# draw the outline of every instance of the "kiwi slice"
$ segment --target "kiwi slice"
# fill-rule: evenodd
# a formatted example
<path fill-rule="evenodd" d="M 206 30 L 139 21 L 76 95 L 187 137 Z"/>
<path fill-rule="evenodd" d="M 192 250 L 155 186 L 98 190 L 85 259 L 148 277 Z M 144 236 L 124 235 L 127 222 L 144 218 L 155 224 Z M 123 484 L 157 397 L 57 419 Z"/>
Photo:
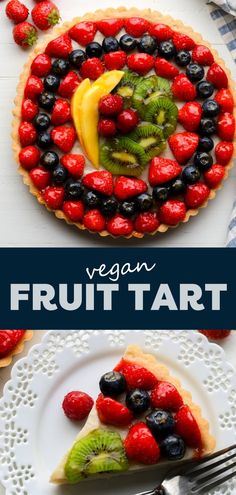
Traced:
<path fill-rule="evenodd" d="M 178 112 L 178 108 L 175 104 L 170 98 L 163 96 L 151 101 L 147 104 L 145 110 L 145 120 L 153 123 L 161 127 L 165 138 L 169 137 L 176 129 Z"/>
<path fill-rule="evenodd" d="M 137 85 L 142 78 L 135 73 L 131 71 L 124 71 L 124 74 L 119 84 L 115 89 L 114 92 L 118 94 L 123 97 L 124 101 L 124 108 L 130 107 L 131 102 L 134 91 Z"/>
<path fill-rule="evenodd" d="M 88 435 L 76 442 L 69 454 L 65 467 L 65 474 L 69 483 L 74 484 L 90 476 L 101 473 L 118 472 L 124 471 L 128 469 L 128 462 L 120 435 L 116 432 L 108 430 L 96 429 L 89 433 Z"/>
<path fill-rule="evenodd" d="M 108 140 L 102 143 L 100 147 L 100 162 L 104 167 L 115 175 L 122 175 L 139 176 L 142 172 L 144 168 L 148 161 L 144 149 L 138 143 L 127 137 L 118 137 L 111 140 Z"/>
<path fill-rule="evenodd" d="M 132 100 L 132 105 L 139 113 L 140 117 L 144 117 L 145 113 L 145 107 L 147 104 L 161 96 L 165 96 L 172 97 L 171 87 L 169 81 L 160 77 L 154 75 L 149 77 L 141 79 L 136 86 L 133 93 Z"/>
<path fill-rule="evenodd" d="M 143 123 L 138 125 L 134 131 L 128 136 L 140 145 L 144 150 L 148 161 L 154 157 L 159 155 L 165 149 L 166 145 L 166 141 L 164 140 L 164 136 L 161 128 L 156 125 L 147 123 Z"/>

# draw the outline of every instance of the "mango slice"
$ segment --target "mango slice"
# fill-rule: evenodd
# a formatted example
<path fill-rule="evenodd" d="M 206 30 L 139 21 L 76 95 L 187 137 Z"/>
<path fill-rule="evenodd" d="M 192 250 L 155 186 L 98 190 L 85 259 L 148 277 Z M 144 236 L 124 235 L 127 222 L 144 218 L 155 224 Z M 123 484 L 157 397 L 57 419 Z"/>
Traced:
<path fill-rule="evenodd" d="M 82 100 L 86 91 L 91 87 L 91 83 L 89 79 L 87 78 L 88 79 L 84 79 L 78 87 L 74 94 L 72 98 L 71 105 L 71 112 L 75 127 L 81 146 L 84 148 L 83 142 L 82 141 L 81 120 L 81 106 Z"/>

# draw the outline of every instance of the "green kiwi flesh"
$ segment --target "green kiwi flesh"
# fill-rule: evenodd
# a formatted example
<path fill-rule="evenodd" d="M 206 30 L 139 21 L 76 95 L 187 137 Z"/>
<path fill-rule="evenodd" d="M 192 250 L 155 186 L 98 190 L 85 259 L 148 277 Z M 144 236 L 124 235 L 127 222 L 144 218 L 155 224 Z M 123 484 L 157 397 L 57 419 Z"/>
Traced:
<path fill-rule="evenodd" d="M 166 142 L 161 128 L 156 125 L 147 123 L 142 123 L 144 124 L 139 124 L 133 132 L 128 136 L 133 140 L 139 144 L 144 150 L 148 161 L 154 157 L 160 155 L 164 150 L 166 146 Z"/>
<path fill-rule="evenodd" d="M 133 93 L 132 100 L 132 105 L 138 112 L 139 116 L 143 118 L 145 114 L 145 108 L 147 104 L 161 96 L 167 96 L 171 98 L 172 94 L 170 85 L 169 81 L 154 75 L 149 77 L 141 79 L 136 86 Z"/>
<path fill-rule="evenodd" d="M 149 102 L 145 109 L 145 120 L 153 123 L 159 126 L 162 130 L 165 138 L 169 137 L 176 129 L 178 113 L 178 108 L 173 101 L 169 98 L 163 96 Z"/>
<path fill-rule="evenodd" d="M 115 88 L 114 93 L 119 94 L 124 100 L 124 108 L 129 107 L 132 100 L 132 98 L 135 88 L 139 82 L 142 78 L 135 73 L 127 70 L 128 71 L 124 71 L 124 75 L 121 80 L 118 86 Z"/>
<path fill-rule="evenodd" d="M 144 149 L 139 144 L 128 137 L 118 137 L 113 139 L 105 141 L 100 145 L 100 162 L 103 167 L 115 175 L 123 175 L 138 176 L 142 173 L 144 168 L 148 161 Z"/>

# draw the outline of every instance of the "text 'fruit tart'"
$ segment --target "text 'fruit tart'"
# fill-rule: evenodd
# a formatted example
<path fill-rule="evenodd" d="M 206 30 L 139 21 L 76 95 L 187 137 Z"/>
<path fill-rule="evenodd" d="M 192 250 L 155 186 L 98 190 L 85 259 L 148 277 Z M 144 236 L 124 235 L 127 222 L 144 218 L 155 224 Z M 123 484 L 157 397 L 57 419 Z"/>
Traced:
<path fill-rule="evenodd" d="M 57 217 L 77 226 L 102 235 L 143 237 L 145 233 L 165 232 L 168 228 L 187 221 L 212 199 L 232 165 L 235 129 L 233 83 L 224 63 L 202 38 L 179 22 L 151 10 L 121 9 L 94 12 L 53 30 L 54 34 L 46 38 L 44 43 L 35 49 L 21 76 L 14 114 L 14 151 L 22 174 L 31 191 L 49 210 L 54 211 Z"/>
<path fill-rule="evenodd" d="M 132 470 L 137 470 L 163 462 L 175 461 L 185 458 L 199 457 L 213 451 L 215 447 L 215 439 L 210 435 L 208 422 L 203 418 L 199 407 L 192 402 L 191 394 L 182 388 L 180 382 L 171 376 L 166 366 L 158 362 L 153 355 L 146 354 L 136 345 L 129 346 L 120 362 L 113 371 L 102 376 L 99 383 L 101 391 L 93 407 L 93 401 L 87 394 L 80 392 L 71 392 L 64 398 L 63 407 L 68 417 L 72 419 L 83 419 L 88 415 L 87 421 L 79 433 L 73 445 L 51 477 L 51 481 L 55 483 L 76 483 L 96 475 L 116 474 Z"/>
<path fill-rule="evenodd" d="M 33 331 L 27 330 L 0 330 L 0 368 L 8 366 L 11 362 L 14 355 L 18 354 L 23 351 L 24 346 L 25 342 L 31 340 L 33 335 Z"/>

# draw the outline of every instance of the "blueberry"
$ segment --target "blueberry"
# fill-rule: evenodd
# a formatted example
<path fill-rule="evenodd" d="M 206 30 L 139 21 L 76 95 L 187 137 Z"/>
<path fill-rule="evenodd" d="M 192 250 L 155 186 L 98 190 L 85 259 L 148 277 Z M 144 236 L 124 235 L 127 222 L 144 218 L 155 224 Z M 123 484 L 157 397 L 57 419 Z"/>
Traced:
<path fill-rule="evenodd" d="M 83 197 L 83 200 L 85 204 L 88 208 L 98 208 L 100 204 L 101 200 L 101 199 L 98 195 L 98 194 L 93 191 L 89 191 L 85 193 Z"/>
<path fill-rule="evenodd" d="M 185 50 L 182 50 L 176 53 L 175 60 L 178 65 L 182 67 L 183 67 L 187 66 L 190 62 L 191 60 L 191 56 L 190 52 Z"/>
<path fill-rule="evenodd" d="M 81 181 L 77 181 L 73 179 L 69 179 L 66 183 L 65 186 L 65 190 L 66 198 L 72 200 L 77 200 L 81 198 L 84 192 L 84 186 L 83 186 Z"/>
<path fill-rule="evenodd" d="M 97 42 L 90 42 L 86 47 L 86 54 L 88 58 L 92 58 L 94 57 L 99 58 L 101 57 L 103 53 L 103 49 L 101 45 Z"/>
<path fill-rule="evenodd" d="M 61 77 L 61 76 L 65 76 L 68 72 L 70 68 L 70 64 L 68 60 L 64 59 L 55 59 L 52 65 L 52 73 Z"/>
<path fill-rule="evenodd" d="M 182 173 L 182 179 L 185 184 L 193 184 L 199 181 L 201 175 L 199 169 L 194 165 L 189 165 L 185 167 Z"/>
<path fill-rule="evenodd" d="M 191 82 L 197 82 L 203 79 L 204 75 L 204 68 L 198 64 L 196 63 L 192 63 L 188 65 L 186 69 L 186 74 L 188 78 L 189 78 Z"/>
<path fill-rule="evenodd" d="M 46 168 L 50 170 L 53 170 L 59 163 L 59 158 L 58 154 L 53 151 L 47 151 L 41 156 L 40 163 Z"/>
<path fill-rule="evenodd" d="M 103 49 L 106 53 L 114 52 L 115 51 L 119 51 L 119 47 L 120 48 L 118 40 L 114 37 L 106 37 L 108 38 L 104 38 L 102 45 Z"/>
<path fill-rule="evenodd" d="M 216 122 L 213 120 L 209 118 L 203 118 L 200 123 L 199 130 L 200 134 L 204 136 L 209 136 L 215 133 L 216 131 Z"/>
<path fill-rule="evenodd" d="M 137 41 L 135 38 L 128 34 L 124 34 L 120 39 L 119 42 L 121 49 L 126 52 L 129 52 L 135 49 L 137 45 Z"/>
<path fill-rule="evenodd" d="M 101 212 L 107 217 L 113 216 L 116 212 L 118 207 L 118 203 L 116 199 L 114 198 L 105 198 L 107 199 L 103 199 L 100 206 Z"/>
<path fill-rule="evenodd" d="M 163 440 L 160 444 L 160 446 L 161 452 L 163 456 L 170 460 L 179 460 L 183 458 L 185 454 L 186 450 L 186 447 L 184 442 L 180 436 L 173 434 L 175 435 L 170 435 Z"/>
<path fill-rule="evenodd" d="M 111 371 L 104 374 L 101 378 L 99 383 L 100 389 L 104 396 L 111 396 L 109 397 L 117 396 L 125 392 L 127 384 L 124 375 L 120 373 L 115 371 Z"/>
<path fill-rule="evenodd" d="M 201 137 L 200 137 L 199 143 L 198 146 L 198 150 L 200 151 L 204 151 L 208 152 L 212 150 L 213 150 L 214 146 L 214 142 L 212 138 L 205 136 Z"/>
<path fill-rule="evenodd" d="M 53 107 L 55 103 L 56 99 L 54 94 L 50 92 L 44 92 L 39 95 L 38 100 L 39 104 L 43 109 L 47 110 L 51 110 Z"/>
<path fill-rule="evenodd" d="M 166 59 L 170 59 L 175 56 L 176 52 L 176 49 L 172 41 L 170 40 L 166 41 L 162 41 L 159 45 L 158 50 L 160 56 Z"/>
<path fill-rule="evenodd" d="M 143 413 L 149 409 L 150 405 L 150 398 L 148 392 L 145 390 L 135 389 L 130 391 L 129 391 L 126 396 L 126 404 L 128 408 L 132 411 L 137 414 Z"/>
<path fill-rule="evenodd" d="M 196 86 L 197 94 L 199 98 L 204 99 L 208 98 L 212 96 L 214 92 L 214 87 L 210 82 L 203 80 L 204 81 L 200 81 Z"/>
<path fill-rule="evenodd" d="M 213 163 L 213 159 L 211 155 L 205 152 L 197 152 L 194 156 L 194 163 L 201 171 L 205 171 L 209 169 L 212 165 Z"/>
<path fill-rule="evenodd" d="M 37 144 L 41 149 L 45 149 L 49 148 L 52 144 L 52 142 L 51 137 L 49 132 L 44 131 L 44 132 L 39 133 L 37 139 Z"/>
<path fill-rule="evenodd" d="M 57 76 L 53 74 L 49 74 L 44 80 L 44 86 L 45 90 L 53 92 L 56 92 L 59 87 L 60 83 L 60 78 Z"/>
<path fill-rule="evenodd" d="M 137 47 L 139 52 L 147 53 L 148 54 L 152 55 L 157 48 L 157 42 L 155 38 L 147 34 L 145 34 L 138 42 L 138 43 Z"/>
<path fill-rule="evenodd" d="M 152 196 L 147 193 L 143 193 L 136 197 L 136 205 L 138 210 L 142 212 L 150 210 L 150 209 L 153 205 L 153 201 Z"/>
<path fill-rule="evenodd" d="M 34 119 L 33 123 L 35 128 L 39 131 L 42 131 L 47 130 L 50 125 L 50 119 L 48 115 L 44 113 L 38 113 Z"/>
<path fill-rule="evenodd" d="M 130 217 L 134 215 L 136 213 L 137 209 L 137 207 L 135 201 L 124 201 L 119 205 L 119 209 L 120 213 L 126 217 Z"/>
<path fill-rule="evenodd" d="M 86 59 L 87 58 L 85 53 L 84 51 L 80 49 L 75 49 L 77 50 L 74 50 L 70 53 L 69 58 L 70 64 L 74 67 L 78 69 L 80 68 L 82 64 Z"/>
<path fill-rule="evenodd" d="M 173 433 L 175 426 L 175 421 L 171 413 L 167 411 L 165 411 L 161 409 L 156 409 L 151 412 L 147 417 L 146 415 L 146 421 L 147 425 L 153 434 L 155 438 L 162 438 L 167 436 Z"/>
<path fill-rule="evenodd" d="M 52 173 L 52 180 L 55 185 L 61 185 L 66 181 L 68 177 L 68 173 L 66 169 L 62 165 L 58 164 L 54 169 Z"/>
<path fill-rule="evenodd" d="M 205 101 L 202 106 L 204 116 L 207 117 L 215 117 L 219 114 L 220 110 L 219 104 L 214 100 L 209 99 Z"/>
<path fill-rule="evenodd" d="M 177 178 L 172 183 L 170 187 L 170 194 L 175 195 L 179 195 L 184 193 L 186 188 L 185 184 L 181 178 Z"/>
<path fill-rule="evenodd" d="M 153 194 L 153 199 L 157 201 L 165 201 L 168 199 L 170 190 L 169 187 L 163 186 L 155 186 L 153 189 L 152 196 Z"/>

